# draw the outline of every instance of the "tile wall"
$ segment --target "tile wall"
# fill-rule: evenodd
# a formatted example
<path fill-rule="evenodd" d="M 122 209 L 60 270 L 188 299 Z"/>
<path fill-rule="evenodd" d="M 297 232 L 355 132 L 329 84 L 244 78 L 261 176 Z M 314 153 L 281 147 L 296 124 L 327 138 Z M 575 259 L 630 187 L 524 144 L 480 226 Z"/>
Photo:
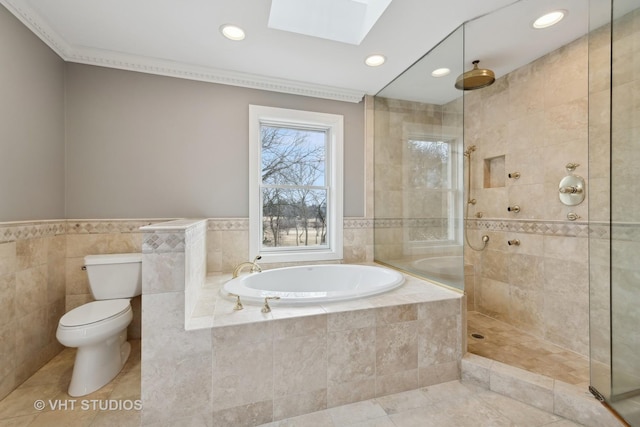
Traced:
<path fill-rule="evenodd" d="M 249 261 L 249 218 L 216 218 L 208 220 L 207 237 L 207 271 L 211 273 L 216 272 L 231 272 L 238 263 Z M 356 263 L 371 262 L 373 258 L 373 219 L 350 217 L 343 220 L 343 263 Z"/>
<path fill-rule="evenodd" d="M 409 245 L 412 240 L 440 240 L 447 237 L 448 225 L 448 213 L 443 211 L 443 202 L 437 199 L 447 195 L 439 191 L 427 191 L 423 188 L 416 189 L 409 179 L 411 158 L 406 142 L 410 137 L 421 136 L 439 137 L 446 136 L 448 140 L 459 137 L 461 126 L 456 126 L 454 107 L 446 108 L 442 106 L 380 97 L 375 97 L 375 151 L 374 158 L 375 180 L 374 196 L 375 210 L 375 258 L 388 263 L 401 262 L 413 253 Z"/>
<path fill-rule="evenodd" d="M 140 227 L 163 221 L 156 219 L 110 219 L 106 220 L 70 220 L 0 223 L 0 340 L 3 344 L 0 348 L 0 400 L 64 348 L 54 338 L 58 322 L 65 312 L 92 300 L 86 274 L 82 269 L 84 255 L 95 254 L 141 252 L 143 235 Z M 234 219 L 209 219 L 207 231 L 206 266 L 209 272 L 230 272 L 237 263 L 248 260 L 248 218 Z M 365 218 L 346 218 L 344 222 L 344 263 L 371 262 L 373 252 L 372 221 Z M 128 330 L 129 338 L 141 339 L 141 296 L 132 300 L 134 319 Z"/>
<path fill-rule="evenodd" d="M 507 322 L 532 334 L 584 355 L 589 353 L 589 233 L 588 226 L 590 191 L 584 203 L 571 207 L 561 204 L 558 195 L 558 183 L 567 173 L 565 166 L 571 162 L 581 164 L 574 173 L 589 178 L 588 134 L 588 40 L 585 36 L 500 78 L 490 87 L 465 94 L 465 146 L 475 145 L 477 149 L 472 155 L 472 197 L 477 199 L 477 204 L 471 207 L 469 217 L 482 211 L 482 219 L 467 220 L 471 242 L 479 242 L 483 233 L 491 237 L 487 249 L 479 253 L 465 248 L 466 261 L 474 263 L 476 274 L 474 303 L 477 311 Z M 508 212 L 507 206 L 518 205 L 521 209 L 520 213 Z M 566 215 L 571 212 L 579 215 L 578 221 L 570 221 Z M 509 246 L 506 241 L 518 238 L 520 246 Z M 520 179 L 507 178 L 511 172 L 520 172 Z"/>
<path fill-rule="evenodd" d="M 37 222 L 11 223 L 0 223 L 0 399 L 2 399 L 54 356 L 63 348 L 57 341 L 55 336 L 58 320 L 65 312 L 65 262 L 66 242 L 64 221 L 41 221 Z"/>

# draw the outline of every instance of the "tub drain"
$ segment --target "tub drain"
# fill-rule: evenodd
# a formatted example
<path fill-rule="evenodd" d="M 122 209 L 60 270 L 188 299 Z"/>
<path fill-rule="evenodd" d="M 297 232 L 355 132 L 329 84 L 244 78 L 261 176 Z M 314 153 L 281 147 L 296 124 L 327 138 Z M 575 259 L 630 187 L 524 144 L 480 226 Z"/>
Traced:
<path fill-rule="evenodd" d="M 477 333 L 473 333 L 470 335 L 474 338 L 479 339 L 484 339 L 484 336 L 481 334 Z"/>

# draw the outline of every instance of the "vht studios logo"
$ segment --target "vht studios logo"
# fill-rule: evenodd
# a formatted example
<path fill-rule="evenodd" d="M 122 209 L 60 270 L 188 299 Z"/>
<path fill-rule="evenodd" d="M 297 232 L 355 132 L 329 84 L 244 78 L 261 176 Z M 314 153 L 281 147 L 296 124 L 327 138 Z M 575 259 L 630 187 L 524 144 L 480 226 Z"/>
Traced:
<path fill-rule="evenodd" d="M 80 410 L 124 411 L 128 411 L 133 410 L 138 411 L 142 409 L 142 400 L 117 400 L 109 399 L 105 400 L 91 399 L 84 399 L 82 400 L 68 399 L 63 400 L 57 399 L 55 400 L 36 400 L 34 403 L 34 409 L 41 411 L 48 409 L 53 411 Z"/>

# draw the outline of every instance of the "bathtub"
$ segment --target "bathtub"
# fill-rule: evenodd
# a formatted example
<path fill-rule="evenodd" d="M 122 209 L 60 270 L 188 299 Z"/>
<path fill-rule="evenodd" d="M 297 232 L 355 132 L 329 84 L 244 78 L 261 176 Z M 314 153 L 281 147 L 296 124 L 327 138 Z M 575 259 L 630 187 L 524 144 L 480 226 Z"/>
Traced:
<path fill-rule="evenodd" d="M 412 263 L 411 267 L 419 273 L 428 277 L 453 281 L 459 281 L 463 280 L 463 272 L 462 270 L 463 260 L 462 256 L 445 256 L 441 257 L 430 257 L 417 260 Z"/>
<path fill-rule="evenodd" d="M 240 296 L 243 302 L 264 302 L 264 298 L 268 296 L 279 296 L 279 304 L 310 304 L 339 301 L 369 296 L 386 292 L 400 286 L 404 283 L 404 277 L 401 273 L 384 267 L 346 264 L 332 264 L 288 267 L 247 274 L 226 282 L 221 291 L 224 295 L 232 293 Z"/>

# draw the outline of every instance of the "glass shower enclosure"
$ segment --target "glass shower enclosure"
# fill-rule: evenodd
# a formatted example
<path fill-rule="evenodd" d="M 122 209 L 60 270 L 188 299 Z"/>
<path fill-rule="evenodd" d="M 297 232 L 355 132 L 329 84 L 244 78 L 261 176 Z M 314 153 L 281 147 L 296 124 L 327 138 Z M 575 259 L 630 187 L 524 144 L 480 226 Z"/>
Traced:
<path fill-rule="evenodd" d="M 595 395 L 612 408 L 632 426 L 640 426 L 640 309 L 640 173 L 640 65 L 640 6 L 636 0 L 590 1 L 592 29 L 589 50 L 590 98 L 589 165 L 591 185 L 590 193 L 590 334 L 591 390 Z"/>
<path fill-rule="evenodd" d="M 463 72 L 464 30 L 462 25 L 374 97 L 374 158 L 375 194 L 374 255 L 377 262 L 462 290 L 464 286 L 463 263 L 463 94 L 454 87 L 456 76 Z M 446 63 L 450 71 L 440 71 L 445 75 L 438 77 L 431 74 Z"/>

